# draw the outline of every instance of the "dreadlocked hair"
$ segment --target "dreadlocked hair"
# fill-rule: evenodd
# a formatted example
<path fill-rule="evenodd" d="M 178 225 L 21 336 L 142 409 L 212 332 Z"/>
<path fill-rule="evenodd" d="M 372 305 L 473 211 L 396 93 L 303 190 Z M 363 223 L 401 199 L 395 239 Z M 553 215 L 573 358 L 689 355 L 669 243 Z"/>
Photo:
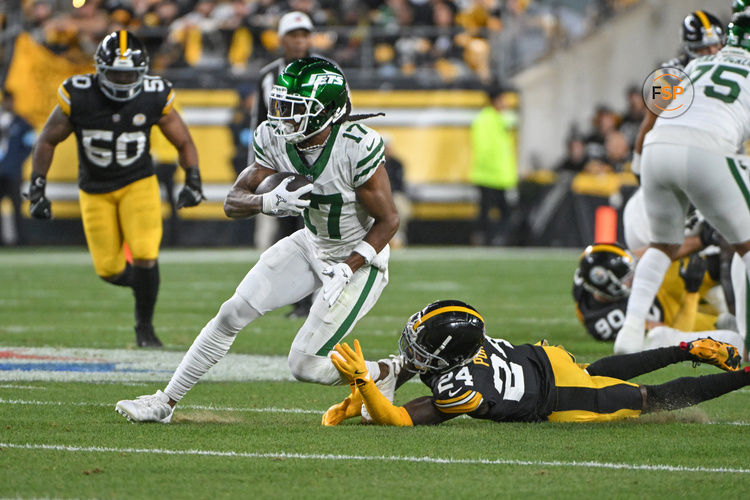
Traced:
<path fill-rule="evenodd" d="M 352 108 L 351 100 L 348 100 L 346 106 L 346 111 L 343 116 L 334 122 L 334 124 L 340 124 L 346 121 L 362 121 L 371 118 L 381 116 L 385 116 L 385 113 L 381 112 L 376 113 L 356 114 L 351 114 Z"/>

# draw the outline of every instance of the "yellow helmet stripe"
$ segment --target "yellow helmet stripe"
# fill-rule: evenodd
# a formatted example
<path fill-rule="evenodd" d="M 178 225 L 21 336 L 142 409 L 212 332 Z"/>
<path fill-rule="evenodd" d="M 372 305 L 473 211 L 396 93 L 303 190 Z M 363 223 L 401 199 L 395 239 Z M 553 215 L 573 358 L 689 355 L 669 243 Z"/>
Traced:
<path fill-rule="evenodd" d="M 596 244 L 591 247 L 590 253 L 607 252 L 611 252 L 624 257 L 630 258 L 630 255 L 626 251 L 619 247 L 614 245 L 602 244 Z"/>
<path fill-rule="evenodd" d="M 704 28 L 709 36 L 711 35 L 711 25 L 707 17 L 703 11 L 699 10 L 695 12 L 695 13 L 701 22 Z"/>
<path fill-rule="evenodd" d="M 413 330 L 416 331 L 419 326 L 426 321 L 431 318 L 437 315 L 449 312 L 456 311 L 461 312 L 465 312 L 476 317 L 484 323 L 483 317 L 475 311 L 466 307 L 460 306 L 446 306 L 441 308 L 434 310 L 428 313 L 419 319 L 413 326 Z"/>
<path fill-rule="evenodd" d="M 128 41 L 127 36 L 127 32 L 126 30 L 122 30 L 121 29 L 119 38 L 120 46 L 120 57 L 121 59 L 125 59 L 125 54 L 127 50 L 127 43 Z"/>

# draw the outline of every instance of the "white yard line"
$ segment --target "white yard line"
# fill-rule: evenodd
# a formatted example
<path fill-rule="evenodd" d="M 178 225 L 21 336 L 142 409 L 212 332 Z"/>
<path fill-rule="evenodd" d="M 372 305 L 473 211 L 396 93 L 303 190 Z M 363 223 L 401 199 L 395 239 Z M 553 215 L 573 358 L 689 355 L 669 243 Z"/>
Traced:
<path fill-rule="evenodd" d="M 239 407 L 233 407 L 206 405 L 181 404 L 176 408 L 179 410 L 197 410 L 249 412 L 260 413 L 283 413 L 306 414 L 316 414 L 321 415 L 326 410 L 317 410 L 294 408 L 288 408 L 266 407 L 261 408 Z M 0 398 L 0 404 L 13 405 L 29 405 L 52 406 L 81 406 L 114 407 L 115 402 L 109 403 L 81 402 L 46 401 L 32 400 L 10 399 Z"/>
<path fill-rule="evenodd" d="M 432 457 L 400 456 L 309 454 L 278 452 L 267 453 L 192 449 L 188 450 L 153 448 L 83 447 L 79 446 L 23 443 L 0 443 L 0 448 L 91 453 L 125 453 L 162 455 L 228 457 L 258 459 L 285 459 L 347 461 L 400 462 L 427 463 L 462 465 L 500 465 L 545 467 L 549 466 L 599 469 L 660 471 L 698 473 L 721 473 L 750 474 L 750 469 L 715 467 L 693 467 L 664 464 L 635 464 L 586 461 L 555 461 L 504 459 L 463 459 Z"/>

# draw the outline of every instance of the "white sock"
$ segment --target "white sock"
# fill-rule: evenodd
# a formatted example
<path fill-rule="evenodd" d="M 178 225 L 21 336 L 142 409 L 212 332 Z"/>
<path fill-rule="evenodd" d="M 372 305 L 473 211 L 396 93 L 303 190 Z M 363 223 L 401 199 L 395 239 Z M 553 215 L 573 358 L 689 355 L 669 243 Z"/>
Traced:
<path fill-rule="evenodd" d="M 236 337 L 224 335 L 213 328 L 214 319 L 205 326 L 183 358 L 164 391 L 172 400 L 179 402 L 185 395 L 211 367 L 224 357 Z"/>
<path fill-rule="evenodd" d="M 654 248 L 649 248 L 644 254 L 636 266 L 635 275 L 628 302 L 626 316 L 622 328 L 615 339 L 614 352 L 620 354 L 639 352 L 643 346 L 646 316 L 654 301 L 665 274 L 671 263 L 669 257 L 663 252 Z"/>
<path fill-rule="evenodd" d="M 239 295 L 235 294 L 222 305 L 217 315 L 204 327 L 183 358 L 164 391 L 173 401 L 180 401 L 185 395 L 212 366 L 222 359 L 231 346 L 238 332 L 252 321 L 260 316 L 259 312 L 254 309 Z"/>
<path fill-rule="evenodd" d="M 696 332 L 685 332 L 669 327 L 663 326 L 652 329 L 646 337 L 644 345 L 644 350 L 678 345 L 682 342 L 688 342 L 709 337 L 715 340 L 731 344 L 741 351 L 742 349 L 742 339 L 737 332 L 729 330 L 716 330 Z"/>

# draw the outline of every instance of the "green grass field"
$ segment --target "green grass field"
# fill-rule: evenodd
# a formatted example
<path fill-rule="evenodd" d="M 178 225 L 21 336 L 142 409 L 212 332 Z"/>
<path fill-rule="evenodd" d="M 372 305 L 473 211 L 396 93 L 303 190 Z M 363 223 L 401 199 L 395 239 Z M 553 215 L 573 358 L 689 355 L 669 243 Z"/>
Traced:
<path fill-rule="evenodd" d="M 354 420 L 334 429 L 320 427 L 320 416 L 327 407 L 343 398 L 349 390 L 287 381 L 288 373 L 273 381 L 200 382 L 181 403 L 170 425 L 128 423 L 113 411 L 115 401 L 153 392 L 165 385 L 169 373 L 154 381 L 117 380 L 103 383 L 95 372 L 88 381 L 66 381 L 60 371 L 36 372 L 23 378 L 6 364 L 2 353 L 18 348 L 82 348 L 135 350 L 130 290 L 106 285 L 95 276 L 87 253 L 82 250 L 21 249 L 0 251 L 0 497 L 113 498 L 200 498 L 231 497 L 370 498 L 573 497 L 596 498 L 744 496 L 750 487 L 750 390 L 745 389 L 683 411 L 612 424 L 501 424 L 460 418 L 438 427 L 397 429 L 358 425 Z M 562 344 L 585 362 L 610 354 L 612 346 L 590 339 L 575 318 L 570 289 L 578 252 L 551 250 L 483 250 L 454 248 L 396 250 L 390 265 L 391 281 L 376 306 L 348 338 L 359 338 L 369 359 L 394 354 L 399 332 L 409 315 L 435 299 L 458 298 L 476 306 L 486 319 L 489 334 L 518 344 L 543 339 Z M 174 355 L 182 354 L 258 257 L 253 251 L 166 251 L 161 256 L 162 285 L 156 316 L 157 333 Z M 281 367 L 300 321 L 285 319 L 286 308 L 259 319 L 240 333 L 230 353 L 269 356 Z M 717 372 L 717 368 L 684 363 L 641 378 L 648 383 Z M 420 383 L 408 383 L 395 394 L 399 404 L 428 392 Z"/>

